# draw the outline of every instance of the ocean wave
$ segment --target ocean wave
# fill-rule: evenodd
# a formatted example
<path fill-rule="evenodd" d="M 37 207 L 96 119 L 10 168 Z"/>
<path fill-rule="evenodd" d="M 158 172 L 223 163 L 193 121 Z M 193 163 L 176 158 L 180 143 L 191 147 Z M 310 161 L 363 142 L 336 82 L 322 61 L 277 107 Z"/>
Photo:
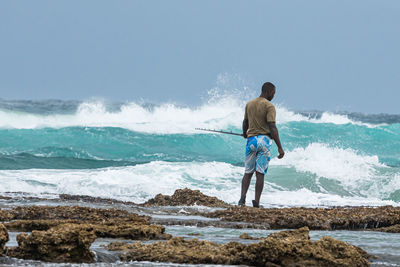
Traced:
<path fill-rule="evenodd" d="M 96 101 L 84 102 L 78 105 L 75 113 L 69 114 L 41 114 L 29 113 L 5 109 L 0 109 L 0 128 L 18 129 L 53 128 L 58 128 L 79 126 L 84 127 L 118 127 L 140 132 L 165 134 L 182 133 L 196 133 L 195 128 L 208 128 L 217 129 L 240 128 L 243 117 L 245 104 L 242 99 L 238 99 L 234 97 L 228 97 L 217 100 L 210 101 L 198 107 L 183 107 L 175 104 L 167 103 L 155 106 L 143 105 L 133 102 L 127 103 L 122 105 L 118 108 L 114 107 L 110 110 L 104 102 Z M 319 118 L 314 118 L 297 113 L 286 108 L 281 105 L 277 105 L 277 122 L 281 124 L 296 121 L 304 121 L 312 123 L 353 124 L 361 126 L 372 127 L 381 126 L 373 124 L 359 122 L 351 119 L 346 115 L 336 114 L 328 112 L 324 112 Z"/>
<path fill-rule="evenodd" d="M 87 155 L 84 155 L 85 158 L 72 157 L 58 156 L 49 156 L 52 154 L 56 154 L 52 150 L 48 153 L 39 155 L 35 155 L 28 153 L 6 154 L 0 154 L 0 170 L 18 170 L 38 168 L 43 169 L 89 169 L 109 167 L 125 166 L 129 166 L 139 164 L 147 163 L 150 161 L 134 161 L 136 162 L 117 160 L 91 159 L 87 158 Z"/>
<path fill-rule="evenodd" d="M 2 185 L 0 192 L 13 192 L 20 191 L 36 195 L 62 194 L 85 195 L 113 198 L 141 203 L 159 193 L 166 194 L 172 194 L 175 189 L 188 187 L 192 189 L 198 189 L 206 194 L 217 197 L 231 204 L 235 204 L 240 196 L 240 185 L 243 172 L 243 168 L 222 162 L 170 162 L 157 161 L 134 166 L 105 168 L 89 170 L 45 170 L 41 169 L 21 170 L 6 170 L 0 171 L 0 181 Z M 368 191 L 358 179 L 353 186 L 359 186 L 349 193 L 343 190 L 340 183 L 334 189 L 327 187 L 323 190 L 319 190 L 322 186 L 318 184 L 318 179 L 312 180 L 313 185 L 305 186 L 305 180 L 301 180 L 297 172 L 291 170 L 290 166 L 273 166 L 267 176 L 261 203 L 267 206 L 332 206 L 363 205 L 373 206 L 386 205 L 397 205 L 400 200 L 394 196 L 396 189 L 378 179 L 367 179 L 370 188 Z M 254 185 L 251 184 L 248 195 L 248 202 L 250 202 L 254 194 Z M 392 185 L 400 183 L 398 178 L 392 181 Z M 376 188 L 380 188 L 380 192 L 376 192 Z M 392 195 L 394 199 L 387 199 Z"/>
<path fill-rule="evenodd" d="M 396 177 L 396 172 L 400 172 L 398 168 L 391 168 L 380 162 L 378 156 L 374 155 L 364 155 L 350 148 L 345 149 L 321 143 L 313 143 L 304 148 L 296 148 L 286 154 L 283 160 L 272 160 L 272 165 L 278 165 L 295 168 L 296 172 L 311 174 L 315 176 L 317 185 L 324 183 L 324 179 L 328 181 L 338 183 L 334 187 L 340 186 L 344 190 L 350 194 L 381 199 L 388 198 L 395 188 L 389 184 L 400 183 L 398 175 Z"/>
<path fill-rule="evenodd" d="M 221 193 L 229 195 L 233 192 L 237 191 L 238 185 L 236 180 L 241 174 L 242 168 L 225 163 L 218 162 L 196 163 L 172 163 L 159 161 L 155 161 L 150 163 L 133 166 L 107 168 L 91 170 L 45 170 L 41 169 L 21 170 L 6 170 L 0 171 L 0 181 L 2 185 L 0 192 L 10 192 L 21 191 L 38 195 L 45 194 L 60 194 L 65 193 L 69 194 L 86 195 L 106 197 L 132 201 L 137 202 L 143 202 L 159 193 L 168 194 L 172 194 L 176 188 L 180 188 L 189 187 L 195 189 L 200 189 L 205 193 L 213 195 Z"/>
<path fill-rule="evenodd" d="M 282 160 L 273 160 L 271 165 L 280 165 L 291 166 L 300 172 L 308 172 L 314 174 L 318 177 L 322 177 L 337 180 L 344 184 L 351 184 L 359 180 L 372 179 L 376 174 L 376 169 L 386 167 L 386 165 L 380 163 L 377 156 L 362 155 L 350 148 L 345 149 L 322 143 L 312 143 L 304 148 L 300 147 L 288 152 Z"/>

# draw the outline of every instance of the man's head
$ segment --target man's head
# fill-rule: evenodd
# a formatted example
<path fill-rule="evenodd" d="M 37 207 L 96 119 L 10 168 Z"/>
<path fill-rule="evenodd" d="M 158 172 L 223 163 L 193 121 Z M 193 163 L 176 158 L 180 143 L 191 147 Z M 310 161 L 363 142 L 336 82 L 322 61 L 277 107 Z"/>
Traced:
<path fill-rule="evenodd" d="M 261 96 L 269 100 L 270 102 L 273 99 L 276 91 L 276 89 L 275 85 L 270 82 L 267 82 L 263 84 L 261 92 Z"/>

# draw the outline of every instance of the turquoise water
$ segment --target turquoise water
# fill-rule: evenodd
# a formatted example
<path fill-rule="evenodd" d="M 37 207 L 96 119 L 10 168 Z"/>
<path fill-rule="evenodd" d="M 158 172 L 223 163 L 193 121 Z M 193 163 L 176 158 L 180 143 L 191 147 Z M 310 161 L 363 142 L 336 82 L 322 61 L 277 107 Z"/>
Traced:
<path fill-rule="evenodd" d="M 236 203 L 240 190 L 240 182 L 243 171 L 243 157 L 245 140 L 241 137 L 196 131 L 196 127 L 229 130 L 240 132 L 244 100 L 231 98 L 210 101 L 198 107 L 183 107 L 171 104 L 147 105 L 135 103 L 107 104 L 102 102 L 28 101 L 0 101 L 0 172 L 1 192 L 22 192 L 36 195 L 67 193 L 109 197 L 139 202 L 144 201 L 158 193 L 171 194 L 177 188 L 188 187 L 201 190 L 231 203 Z M 286 155 L 282 160 L 272 159 L 262 200 L 266 206 L 324 206 L 347 205 L 397 205 L 400 201 L 400 115 L 317 112 L 298 113 L 277 105 L 277 122 Z M 271 153 L 276 156 L 276 146 Z"/>
<path fill-rule="evenodd" d="M 235 136 L 212 134 L 200 132 L 196 134 L 167 134 L 143 133 L 117 127 L 68 127 L 59 129 L 50 128 L 38 129 L 0 129 L 0 169 L 52 168 L 58 169 L 69 168 L 94 168 L 133 165 L 157 160 L 170 161 L 220 161 L 242 166 L 243 156 L 243 139 Z M 329 144 L 330 147 L 352 149 L 361 155 L 370 156 L 378 156 L 380 162 L 390 167 L 400 167 L 400 124 L 387 125 L 371 128 L 351 124 L 339 125 L 324 123 L 296 122 L 290 122 L 280 126 L 280 134 L 286 150 L 290 151 L 296 148 L 304 148 L 313 143 Z M 238 128 L 231 127 L 230 130 L 241 132 Z M 149 145 L 156 142 L 157 146 Z"/>

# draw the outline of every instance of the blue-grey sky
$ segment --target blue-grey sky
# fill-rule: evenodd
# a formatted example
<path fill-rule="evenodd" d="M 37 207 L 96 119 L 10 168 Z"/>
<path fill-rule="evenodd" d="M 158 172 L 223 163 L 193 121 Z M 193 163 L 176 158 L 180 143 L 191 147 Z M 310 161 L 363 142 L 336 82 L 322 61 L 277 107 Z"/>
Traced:
<path fill-rule="evenodd" d="M 120 0 L 116 1 L 88 0 L 83 1 L 49 0 L 24 1 L 2 0 L 0 4 L 0 99 L 85 99 L 99 97 L 114 101 L 127 101 L 141 99 L 157 103 L 168 101 L 190 104 L 200 104 L 202 96 L 216 85 L 218 75 L 225 73 L 233 77 L 240 77 L 241 82 L 257 92 L 264 81 L 272 81 L 278 86 L 277 100 L 292 110 L 342 110 L 372 113 L 400 113 L 400 0 L 363 0 L 251 1 L 217 0 L 186 1 Z"/>

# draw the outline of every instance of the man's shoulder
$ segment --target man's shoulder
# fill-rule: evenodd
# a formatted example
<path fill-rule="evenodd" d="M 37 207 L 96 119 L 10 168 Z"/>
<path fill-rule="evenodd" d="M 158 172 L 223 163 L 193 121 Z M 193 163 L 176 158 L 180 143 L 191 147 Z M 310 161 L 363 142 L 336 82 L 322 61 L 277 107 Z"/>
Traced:
<path fill-rule="evenodd" d="M 268 107 L 274 107 L 274 105 L 268 100 L 262 97 L 258 97 L 253 99 L 248 102 L 247 101 L 247 105 L 254 105 L 252 104 L 259 105 L 264 105 Z"/>

